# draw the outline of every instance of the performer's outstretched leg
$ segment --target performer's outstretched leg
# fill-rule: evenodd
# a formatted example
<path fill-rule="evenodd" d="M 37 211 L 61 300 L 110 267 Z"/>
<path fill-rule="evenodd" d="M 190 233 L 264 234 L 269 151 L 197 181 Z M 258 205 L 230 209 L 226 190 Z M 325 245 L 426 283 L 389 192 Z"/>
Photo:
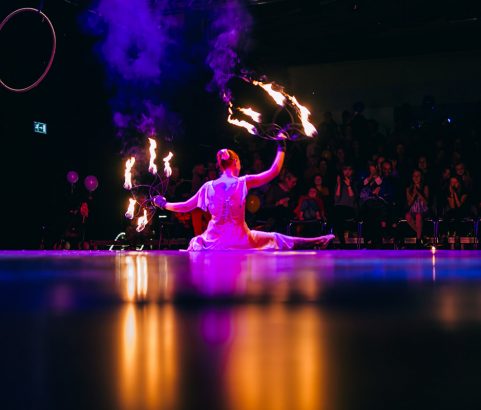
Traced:
<path fill-rule="evenodd" d="M 297 237 L 278 234 L 276 235 L 282 236 L 283 242 L 292 244 L 292 248 L 301 248 L 309 246 L 320 245 L 323 249 L 326 248 L 330 241 L 332 241 L 335 237 L 335 235 L 331 234 L 315 237 Z"/>

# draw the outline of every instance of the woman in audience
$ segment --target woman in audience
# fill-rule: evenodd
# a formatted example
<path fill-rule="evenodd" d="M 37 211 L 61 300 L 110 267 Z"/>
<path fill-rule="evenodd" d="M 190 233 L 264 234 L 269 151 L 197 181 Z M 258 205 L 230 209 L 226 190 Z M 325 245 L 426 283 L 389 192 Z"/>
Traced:
<path fill-rule="evenodd" d="M 424 182 L 422 173 L 419 169 L 415 169 L 412 174 L 412 183 L 406 190 L 406 196 L 408 211 L 406 214 L 406 220 L 409 225 L 416 233 L 416 242 L 418 246 L 422 246 L 422 238 L 423 220 L 429 209 L 429 187 Z"/>

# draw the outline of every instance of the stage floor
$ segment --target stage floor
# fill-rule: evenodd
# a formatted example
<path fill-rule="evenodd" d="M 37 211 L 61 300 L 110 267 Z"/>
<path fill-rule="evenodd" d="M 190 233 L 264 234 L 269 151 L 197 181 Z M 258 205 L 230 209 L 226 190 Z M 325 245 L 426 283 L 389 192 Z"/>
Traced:
<path fill-rule="evenodd" d="M 481 364 L 481 251 L 348 251 L 248 252 L 189 253 L 176 251 L 122 252 L 54 252 L 0 251 L 0 363 L 1 409 L 261 409 L 473 409 L 481 406 L 481 391 L 478 380 Z"/>

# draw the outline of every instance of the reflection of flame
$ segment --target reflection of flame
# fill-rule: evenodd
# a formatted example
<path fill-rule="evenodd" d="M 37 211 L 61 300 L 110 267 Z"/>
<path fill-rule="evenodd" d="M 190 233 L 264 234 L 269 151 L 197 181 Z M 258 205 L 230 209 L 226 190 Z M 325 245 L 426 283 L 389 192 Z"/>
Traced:
<path fill-rule="evenodd" d="M 308 308 L 293 312 L 280 305 L 264 309 L 262 313 L 252 310 L 235 314 L 234 327 L 243 331 L 237 333 L 230 343 L 225 366 L 225 395 L 231 409 L 287 409 L 293 407 L 299 410 L 317 409 L 322 410 L 328 408 L 328 370 L 330 366 L 326 340 L 325 324 L 321 316 L 314 309 Z M 270 329 L 276 329 L 275 343 L 272 343 L 273 339 Z M 269 358 L 264 354 L 269 351 Z"/>
<path fill-rule="evenodd" d="M 135 157 L 132 157 L 126 161 L 125 173 L 125 177 L 124 188 L 129 190 L 132 189 L 132 179 L 131 170 L 133 166 L 135 163 Z"/>
<path fill-rule="evenodd" d="M 129 198 L 129 204 L 127 212 L 125 213 L 125 217 L 132 220 L 134 216 L 135 210 L 136 200 L 132 198 Z"/>
<path fill-rule="evenodd" d="M 250 108 L 238 108 L 239 112 L 240 111 L 254 120 L 255 122 L 260 123 L 261 121 L 261 114 L 255 111 Z"/>
<path fill-rule="evenodd" d="M 272 85 L 273 87 L 273 83 L 265 84 L 259 81 L 254 80 L 252 83 L 254 85 L 259 86 L 262 88 L 273 98 L 277 105 L 281 106 L 285 106 L 284 105 L 286 98 L 284 94 L 282 92 L 273 90 Z"/>
<path fill-rule="evenodd" d="M 168 152 L 170 153 L 164 158 L 163 157 L 164 167 L 164 172 L 167 177 L 170 177 L 172 174 L 172 169 L 170 165 L 170 161 L 173 157 L 173 156 L 172 152 Z"/>
<path fill-rule="evenodd" d="M 138 300 L 145 300 L 147 296 L 148 288 L 148 275 L 147 258 L 144 256 L 139 256 L 137 259 L 137 296 Z"/>
<path fill-rule="evenodd" d="M 149 170 L 152 174 L 156 174 L 157 172 L 157 167 L 155 163 L 156 156 L 156 152 L 157 144 L 155 140 L 151 138 L 149 138 L 150 146 L 149 150 L 150 152 L 150 159 Z"/>
<path fill-rule="evenodd" d="M 139 217 L 138 220 L 138 225 L 136 229 L 137 232 L 139 232 L 143 231 L 148 222 L 148 216 L 147 211 L 145 208 L 143 216 Z"/>
<path fill-rule="evenodd" d="M 256 129 L 253 125 L 248 122 L 243 120 L 239 120 L 232 118 L 233 113 L 232 108 L 232 104 L 230 101 L 229 104 L 228 111 L 229 113 L 227 121 L 232 124 L 241 127 L 245 128 L 249 133 L 254 135 L 258 134 Z"/>
<path fill-rule="evenodd" d="M 115 369 L 115 378 L 118 382 L 118 406 L 118 410 L 127 410 L 140 408 L 144 409 L 179 408 L 180 387 L 179 372 L 180 372 L 178 346 L 182 344 L 178 339 L 177 323 L 173 306 L 160 306 L 155 304 L 139 307 L 133 304 L 126 304 L 121 309 L 121 319 L 117 335 L 118 354 Z"/>
<path fill-rule="evenodd" d="M 122 300 L 127 302 L 164 301 L 168 301 L 172 299 L 174 292 L 174 281 L 169 279 L 169 265 L 167 257 L 154 258 L 150 258 L 143 254 L 128 254 L 119 258 L 116 273 L 118 285 Z"/>
<path fill-rule="evenodd" d="M 296 98 L 297 97 L 291 96 L 293 97 L 289 97 L 290 100 L 293 104 L 299 111 L 299 115 L 303 126 L 304 132 L 306 135 L 311 137 L 317 134 L 317 131 L 313 124 L 309 121 L 310 111 L 305 107 L 299 104 L 299 103 Z"/>

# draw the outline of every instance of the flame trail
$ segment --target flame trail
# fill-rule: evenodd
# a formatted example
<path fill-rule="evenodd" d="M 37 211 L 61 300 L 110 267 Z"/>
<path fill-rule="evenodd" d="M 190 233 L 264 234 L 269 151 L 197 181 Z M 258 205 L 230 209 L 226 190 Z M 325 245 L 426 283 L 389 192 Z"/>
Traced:
<path fill-rule="evenodd" d="M 253 110 L 249 107 L 250 108 L 238 108 L 239 112 L 240 111 L 251 118 L 252 118 L 252 120 L 258 123 L 262 122 L 261 121 L 261 114 Z"/>
<path fill-rule="evenodd" d="M 232 107 L 233 107 L 231 102 L 229 102 L 229 105 L 228 110 L 229 114 L 227 120 L 230 123 L 237 126 L 245 128 L 250 134 L 256 135 L 257 131 L 256 127 L 248 122 L 243 120 L 239 120 L 232 118 L 233 112 Z"/>
<path fill-rule="evenodd" d="M 132 220 L 134 216 L 135 210 L 136 200 L 132 198 L 129 198 L 129 206 L 127 212 L 125 213 L 125 217 L 128 219 Z"/>
<path fill-rule="evenodd" d="M 135 157 L 132 157 L 126 161 L 125 172 L 125 177 L 124 188 L 128 190 L 132 189 L 132 179 L 131 170 L 133 166 L 135 163 Z"/>
<path fill-rule="evenodd" d="M 305 107 L 300 104 L 294 96 L 289 96 L 288 98 L 297 109 L 299 111 L 299 115 L 304 131 L 306 135 L 311 137 L 317 134 L 317 131 L 313 124 L 309 121 L 310 111 Z"/>
<path fill-rule="evenodd" d="M 272 89 L 273 83 L 265 84 L 259 81 L 253 80 L 252 83 L 254 85 L 259 86 L 262 88 L 273 98 L 277 105 L 282 106 L 284 106 L 286 98 L 286 97 L 283 92 L 277 91 Z"/>
<path fill-rule="evenodd" d="M 172 152 L 168 152 L 170 153 L 164 158 L 163 157 L 164 165 L 164 172 L 167 177 L 170 177 L 172 174 L 172 169 L 169 162 L 173 157 L 173 156 Z"/>
<path fill-rule="evenodd" d="M 143 231 L 148 222 L 148 216 L 147 211 L 145 208 L 143 216 L 139 217 L 138 220 L 138 225 L 136 229 L 137 232 L 139 232 Z"/>
<path fill-rule="evenodd" d="M 150 150 L 149 148 L 150 153 L 150 157 L 149 172 L 150 172 L 155 175 L 156 173 L 157 175 L 157 167 L 155 163 L 156 156 L 156 152 L 157 144 L 155 140 L 151 138 L 149 138 L 150 146 Z"/>

